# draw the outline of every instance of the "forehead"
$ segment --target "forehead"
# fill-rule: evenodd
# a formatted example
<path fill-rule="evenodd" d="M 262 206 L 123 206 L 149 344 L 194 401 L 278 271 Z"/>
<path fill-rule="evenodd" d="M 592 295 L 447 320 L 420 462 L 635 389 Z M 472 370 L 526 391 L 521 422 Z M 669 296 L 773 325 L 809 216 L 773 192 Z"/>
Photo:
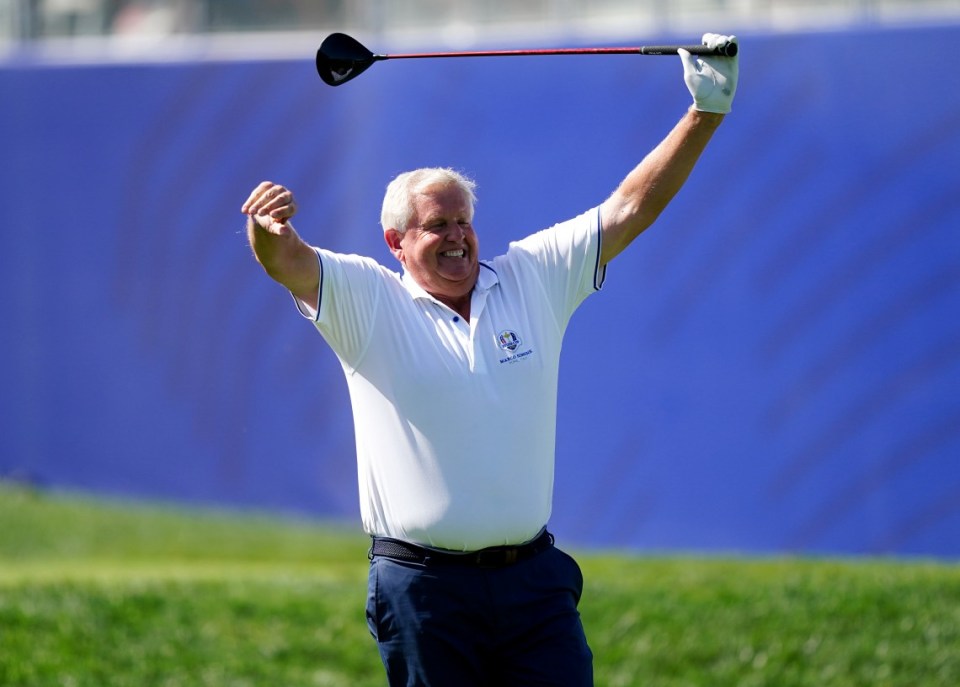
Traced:
<path fill-rule="evenodd" d="M 419 190 L 412 195 L 412 205 L 415 213 L 420 220 L 430 217 L 450 215 L 471 215 L 471 207 L 466 192 L 454 183 L 432 185 Z"/>

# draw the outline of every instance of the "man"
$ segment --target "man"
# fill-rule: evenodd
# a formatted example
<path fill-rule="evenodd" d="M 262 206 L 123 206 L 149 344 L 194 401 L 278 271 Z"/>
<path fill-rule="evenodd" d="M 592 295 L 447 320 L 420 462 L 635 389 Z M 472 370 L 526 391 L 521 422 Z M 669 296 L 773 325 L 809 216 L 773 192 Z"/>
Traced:
<path fill-rule="evenodd" d="M 631 171 L 607 200 L 582 215 L 511 244 L 506 255 L 480 262 L 478 235 L 473 226 L 474 182 L 449 169 L 424 169 L 399 175 L 386 189 L 381 220 L 385 242 L 404 270 L 402 276 L 368 258 L 338 254 L 305 244 L 289 222 L 298 207 L 290 190 L 267 181 L 257 186 L 243 206 L 252 250 L 268 274 L 291 291 L 302 314 L 311 320 L 339 358 L 348 382 L 355 423 L 362 521 L 372 540 L 367 616 L 391 685 L 592 685 L 592 659 L 577 609 L 584 582 L 576 562 L 556 547 L 546 528 L 552 502 L 558 365 L 562 335 L 577 305 L 602 286 L 607 264 L 652 223 L 679 190 L 732 103 L 738 79 L 738 58 L 695 58 L 683 50 L 684 78 L 695 102 L 665 139 Z M 737 39 L 706 33 L 703 42 L 711 47 Z"/>

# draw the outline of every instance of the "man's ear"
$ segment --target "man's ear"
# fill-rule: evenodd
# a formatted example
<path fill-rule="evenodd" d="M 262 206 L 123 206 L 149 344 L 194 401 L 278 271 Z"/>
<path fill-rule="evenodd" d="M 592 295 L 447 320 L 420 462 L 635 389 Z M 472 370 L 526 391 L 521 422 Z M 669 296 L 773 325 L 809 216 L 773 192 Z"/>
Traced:
<path fill-rule="evenodd" d="M 403 262 L 403 253 L 401 244 L 402 238 L 402 234 L 395 229 L 391 228 L 384 231 L 384 239 L 391 252 L 402 264 Z"/>

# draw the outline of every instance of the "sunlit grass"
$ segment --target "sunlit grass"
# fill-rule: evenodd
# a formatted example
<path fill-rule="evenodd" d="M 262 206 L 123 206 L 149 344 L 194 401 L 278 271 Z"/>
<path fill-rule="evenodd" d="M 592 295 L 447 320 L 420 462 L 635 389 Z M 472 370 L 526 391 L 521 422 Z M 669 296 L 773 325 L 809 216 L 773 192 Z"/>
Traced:
<path fill-rule="evenodd" d="M 0 485 L 0 685 L 13 687 L 193 686 L 384 685 L 383 671 L 364 619 L 367 541 L 356 527 L 287 520 L 267 516 L 93 500 Z M 581 610 L 594 656 L 597 686 L 854 686 L 953 687 L 960 683 L 960 566 L 936 562 L 881 560 L 729 559 L 685 557 L 645 557 L 577 552 L 587 580 Z"/>

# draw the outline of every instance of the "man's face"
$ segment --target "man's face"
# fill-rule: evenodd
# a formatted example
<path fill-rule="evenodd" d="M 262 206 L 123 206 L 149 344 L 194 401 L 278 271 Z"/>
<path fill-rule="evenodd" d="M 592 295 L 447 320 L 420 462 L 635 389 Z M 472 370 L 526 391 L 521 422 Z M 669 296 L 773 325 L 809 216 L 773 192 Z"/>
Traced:
<path fill-rule="evenodd" d="M 471 223 L 471 208 L 466 194 L 456 185 L 446 184 L 427 188 L 413 197 L 413 214 L 404 234 L 389 229 L 385 238 L 392 251 L 415 281 L 426 291 L 442 302 L 456 308 L 453 304 L 469 296 L 476 282 L 479 271 L 479 244 Z"/>

